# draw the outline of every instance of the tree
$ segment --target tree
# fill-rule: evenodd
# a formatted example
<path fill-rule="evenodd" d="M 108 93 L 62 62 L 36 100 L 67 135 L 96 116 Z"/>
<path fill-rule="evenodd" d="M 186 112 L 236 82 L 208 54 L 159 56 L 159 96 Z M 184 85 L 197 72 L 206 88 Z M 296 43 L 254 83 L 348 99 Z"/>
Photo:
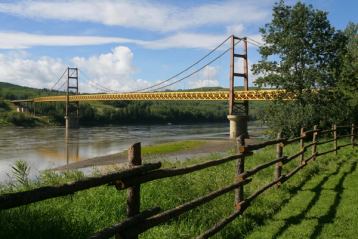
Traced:
<path fill-rule="evenodd" d="M 355 116 L 355 121 L 358 121 L 358 78 L 358 24 L 350 22 L 347 26 L 344 32 L 345 36 L 348 38 L 347 45 L 347 51 L 343 58 L 343 64 L 341 73 L 339 86 L 341 91 L 345 96 L 349 98 L 349 102 L 353 112 L 352 115 Z"/>
<path fill-rule="evenodd" d="M 289 103 L 279 99 L 267 108 L 264 119 L 275 131 L 285 129 L 293 133 L 298 131 L 299 127 L 304 126 L 308 127 L 318 123 L 322 125 L 346 118 L 346 112 L 333 112 L 337 103 L 343 99 L 335 90 L 341 73 L 342 57 L 345 53 L 346 38 L 343 33 L 334 29 L 327 18 L 327 12 L 315 9 L 310 5 L 299 2 L 292 6 L 286 5 L 284 1 L 274 4 L 272 21 L 260 29 L 265 45 L 260 48 L 261 60 L 251 68 L 259 76 L 255 83 L 260 87 L 267 86 L 286 90 L 287 94 L 294 93 L 297 99 Z"/>

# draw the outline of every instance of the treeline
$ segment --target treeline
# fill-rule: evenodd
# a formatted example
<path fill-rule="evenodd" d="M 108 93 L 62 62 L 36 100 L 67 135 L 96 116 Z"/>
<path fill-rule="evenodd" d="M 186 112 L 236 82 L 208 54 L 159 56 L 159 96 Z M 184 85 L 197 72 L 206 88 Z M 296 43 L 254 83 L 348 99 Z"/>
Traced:
<path fill-rule="evenodd" d="M 183 101 L 109 101 L 107 102 L 80 103 L 80 124 L 89 126 L 98 125 L 121 124 L 145 124 L 168 123 L 192 123 L 215 122 L 227 122 L 227 102 Z M 56 124 L 64 124 L 64 103 L 48 103 L 46 104 L 37 104 L 36 109 L 37 115 L 48 115 L 50 121 Z M 260 106 L 259 103 L 252 104 L 250 118 L 253 120 L 257 119 L 257 113 Z"/>
<path fill-rule="evenodd" d="M 108 124 L 115 123 L 120 124 L 124 123 L 128 124 L 143 123 L 189 123 L 212 122 L 219 122 L 225 120 L 227 108 L 226 103 L 222 102 L 188 102 L 168 101 L 164 102 L 138 101 L 124 101 L 120 102 L 107 102 L 103 105 L 112 107 L 94 107 L 91 105 L 81 105 L 81 124 L 89 123 L 90 124 L 101 122 L 103 124 Z"/>
<path fill-rule="evenodd" d="M 189 123 L 212 122 L 219 122 L 225 120 L 227 108 L 226 103 L 222 102 L 214 102 L 210 103 L 204 102 L 179 102 L 169 101 L 165 102 L 135 101 L 121 101 L 119 102 L 108 102 L 80 103 L 80 124 L 89 126 L 98 125 L 121 124 L 129 124 L 146 123 L 150 124 L 157 123 Z M 64 103 L 42 103 L 36 105 L 36 115 L 48 115 L 50 121 L 56 124 L 64 124 Z"/>
<path fill-rule="evenodd" d="M 103 101 L 99 102 L 80 103 L 80 125 L 93 126 L 127 124 L 145 124 L 168 123 L 192 123 L 215 122 L 227 122 L 227 118 L 228 106 L 226 101 Z M 16 113 L 15 109 L 11 109 L 10 100 L 34 98 L 35 97 L 54 94 L 66 94 L 63 92 L 58 92 L 45 89 L 36 89 L 0 82 L 0 125 L 6 125 L 11 124 L 25 126 L 33 126 L 45 124 L 56 125 L 64 125 L 65 103 L 38 103 L 34 105 L 31 103 L 22 103 L 28 113 Z M 251 120 L 256 120 L 258 113 L 264 102 L 252 102 L 250 105 L 250 116 Z M 194 89 L 198 91 L 223 90 L 228 89 L 205 87 L 207 88 Z M 34 112 L 37 117 L 32 117 Z"/>
<path fill-rule="evenodd" d="M 171 123 L 191 123 L 214 122 L 222 122 L 227 120 L 227 102 L 189 102 L 167 101 L 160 102 L 142 101 L 119 101 L 117 102 L 104 102 L 80 103 L 80 124 L 90 126 L 116 124 L 140 124 Z M 43 119 L 51 125 L 64 125 L 65 103 L 37 103 L 34 108 L 34 104 L 22 104 L 26 109 L 26 113 L 18 113 L 11 109 L 8 101 L 0 100 L 0 117 L 3 121 L 16 125 L 31 126 L 36 125 L 35 119 Z M 32 117 L 35 112 L 36 117 Z"/>

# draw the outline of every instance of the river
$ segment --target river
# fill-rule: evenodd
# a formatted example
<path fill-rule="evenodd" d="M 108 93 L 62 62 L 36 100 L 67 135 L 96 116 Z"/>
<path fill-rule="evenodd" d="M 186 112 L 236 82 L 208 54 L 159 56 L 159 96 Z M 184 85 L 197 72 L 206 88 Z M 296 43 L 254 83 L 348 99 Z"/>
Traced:
<path fill-rule="evenodd" d="M 147 125 L 125 126 L 93 127 L 71 130 L 66 140 L 64 127 L 44 128 L 26 128 L 8 127 L 0 128 L 0 182 L 5 182 L 10 180 L 8 173 L 11 172 L 11 166 L 18 160 L 23 160 L 27 162 L 30 167 L 30 176 L 38 175 L 39 171 L 64 165 L 81 160 L 104 155 L 116 153 L 126 150 L 129 146 L 135 142 L 141 142 L 146 145 L 179 140 L 194 139 L 227 139 L 228 135 L 229 127 L 228 123 L 210 123 L 212 124 L 188 125 Z M 254 125 L 249 125 L 249 133 L 258 128 Z"/>

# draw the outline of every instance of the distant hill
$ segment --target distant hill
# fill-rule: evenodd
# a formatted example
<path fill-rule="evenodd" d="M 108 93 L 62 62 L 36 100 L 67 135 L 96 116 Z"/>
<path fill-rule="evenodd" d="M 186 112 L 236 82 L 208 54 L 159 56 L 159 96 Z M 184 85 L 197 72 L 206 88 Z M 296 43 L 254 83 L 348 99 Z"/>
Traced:
<path fill-rule="evenodd" d="M 40 89 L 28 87 L 21 86 L 9 83 L 4 82 L 0 82 L 0 97 L 4 99 L 10 100 L 23 99 L 31 98 L 41 96 L 57 94 L 59 93 L 57 91 L 53 91 L 46 89 Z"/>

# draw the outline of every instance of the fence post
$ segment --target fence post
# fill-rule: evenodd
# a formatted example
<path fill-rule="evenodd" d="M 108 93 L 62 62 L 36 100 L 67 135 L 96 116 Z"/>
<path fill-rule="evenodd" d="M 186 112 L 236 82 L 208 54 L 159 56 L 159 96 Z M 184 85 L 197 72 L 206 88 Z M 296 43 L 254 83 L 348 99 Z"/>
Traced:
<path fill-rule="evenodd" d="M 300 140 L 300 146 L 302 154 L 301 155 L 301 159 L 300 163 L 303 164 L 304 162 L 304 151 L 303 153 L 304 149 L 304 139 L 302 138 Z M 300 137 L 303 137 L 305 136 L 304 128 L 302 127 L 300 131 Z"/>
<path fill-rule="evenodd" d="M 313 132 L 312 143 L 313 143 L 312 150 L 312 154 L 313 160 L 316 160 L 316 156 L 315 155 L 317 152 L 317 142 L 318 132 Z M 317 125 L 314 125 L 313 129 L 314 131 L 318 129 Z"/>
<path fill-rule="evenodd" d="M 275 172 L 274 174 L 275 180 L 279 179 L 281 177 L 282 167 L 282 161 L 275 163 Z M 278 159 L 283 157 L 283 143 L 277 143 L 276 148 L 276 158 Z M 282 137 L 282 132 L 280 131 L 277 135 L 277 139 L 281 139 Z M 276 184 L 276 188 L 279 188 L 281 183 L 280 182 Z"/>
<path fill-rule="evenodd" d="M 354 148 L 355 144 L 355 134 L 354 136 L 355 132 L 355 126 L 356 125 L 352 124 L 351 129 L 351 140 L 352 148 Z"/>
<path fill-rule="evenodd" d="M 236 180 L 238 183 L 241 179 L 237 176 L 244 172 L 244 169 L 245 157 L 240 157 L 237 162 Z M 244 188 L 245 187 L 241 186 L 235 190 L 235 206 L 237 206 L 240 202 L 244 200 Z M 239 153 L 239 148 L 241 147 L 245 147 L 245 135 L 240 135 L 238 139 L 238 146 L 237 148 Z"/>
<path fill-rule="evenodd" d="M 337 128 L 335 123 L 333 126 L 333 130 L 334 144 L 335 155 L 337 155 L 337 147 L 338 149 L 337 144 Z"/>
<path fill-rule="evenodd" d="M 136 186 L 129 187 L 127 191 L 127 217 L 132 217 L 139 213 L 140 211 L 140 185 L 134 185 Z M 142 164 L 141 151 L 141 143 L 139 142 L 130 146 L 128 150 L 128 163 L 130 168 L 136 166 L 140 165 Z M 139 235 L 136 235 L 132 236 L 127 236 L 124 238 L 133 239 L 137 239 Z M 121 237 L 116 235 L 116 239 L 123 238 Z"/>

